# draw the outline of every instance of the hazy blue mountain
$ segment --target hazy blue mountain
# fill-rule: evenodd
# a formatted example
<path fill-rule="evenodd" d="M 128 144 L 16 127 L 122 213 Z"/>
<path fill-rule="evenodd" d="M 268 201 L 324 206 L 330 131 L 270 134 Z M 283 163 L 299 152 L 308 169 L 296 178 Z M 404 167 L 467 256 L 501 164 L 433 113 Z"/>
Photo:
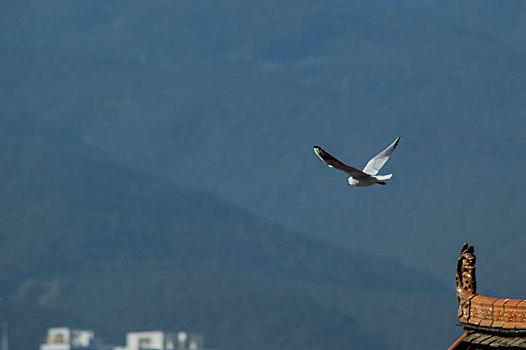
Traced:
<path fill-rule="evenodd" d="M 406 0 L 393 2 L 385 0 L 373 0 L 366 3 L 368 6 L 396 9 L 414 12 L 421 12 L 430 13 L 438 17 L 487 36 L 492 37 L 504 42 L 513 47 L 524 52 L 526 45 L 524 38 L 526 34 L 526 24 L 525 20 L 526 12 L 526 4 L 520 0 L 516 0 L 501 2 L 495 0 L 469 1 L 459 2 L 452 0 L 439 1 L 439 0 L 422 1 L 414 0 Z"/>
<path fill-rule="evenodd" d="M 521 172 L 525 165 L 525 55 L 494 35 L 472 29 L 485 18 L 470 11 L 469 5 L 438 5 L 364 6 L 349 1 L 257 3 L 242 1 L 223 3 L 207 1 L 146 4 L 136 1 L 125 4 L 111 3 L 34 2 L 31 12 L 12 2 L 4 15 L 2 35 L 6 49 L 1 60 L 8 73 L 2 108 L 17 120 L 22 116 L 39 131 L 52 124 L 74 140 L 83 140 L 122 162 L 209 190 L 252 211 L 294 229 L 304 230 L 361 250 L 374 245 L 379 255 L 392 255 L 430 270 L 445 281 L 451 280 L 450 262 L 463 242 L 468 241 L 497 262 L 512 255 L 519 256 L 523 246 L 521 214 L 525 207 Z M 401 144 L 384 171 L 396 173 L 388 188 L 346 189 L 344 176 L 325 169 L 313 155 L 311 146 L 318 143 L 345 161 L 359 166 L 401 134 Z M 498 286 L 509 284 L 492 268 L 483 278 Z M 454 6 L 458 13 L 465 13 L 471 24 L 444 15 Z M 516 294 L 525 288 L 522 284 L 507 291 Z M 500 14 L 499 24 L 512 11 L 508 9 Z M 486 2 L 486 12 L 500 5 Z M 506 293 L 498 287 L 490 287 L 491 292 Z M 494 248 L 497 237 L 505 243 Z"/>
<path fill-rule="evenodd" d="M 221 267 L 235 272 L 287 280 L 296 278 L 312 282 L 341 284 L 364 288 L 378 287 L 379 282 L 384 289 L 408 292 L 416 288 L 441 287 L 439 283 L 414 270 L 401 273 L 401 266 L 388 258 L 364 264 L 369 259 L 367 254 L 360 256 L 311 237 L 288 231 L 277 225 L 258 218 L 205 192 L 172 183 L 154 176 L 117 166 L 110 161 L 70 151 L 66 152 L 43 141 L 9 140 L 2 143 L 2 168 L 6 169 L 2 175 L 4 231 L 5 260 L 18 260 L 17 267 L 35 273 L 72 274 L 81 266 L 88 272 L 92 269 L 102 269 L 115 263 L 131 264 L 119 255 L 133 253 L 133 260 L 163 265 L 166 260 L 189 267 Z"/>
<path fill-rule="evenodd" d="M 523 213 L 525 209 L 526 123 L 525 8 L 521 2 L 402 1 L 398 2 L 306 1 L 171 1 L 159 2 L 36 1 L 0 3 L 0 70 L 0 136 L 44 140 L 82 155 L 124 165 L 124 169 L 139 169 L 146 177 L 164 178 L 177 194 L 191 185 L 216 204 L 198 201 L 191 208 L 223 206 L 223 199 L 253 214 L 268 226 L 268 232 L 296 232 L 294 242 L 307 235 L 340 245 L 344 255 L 368 256 L 367 261 L 394 261 L 426 273 L 453 287 L 454 261 L 463 242 L 476 246 L 480 292 L 491 296 L 524 297 L 526 281 L 519 279 L 526 264 Z M 395 173 L 388 186 L 361 189 L 347 188 L 345 175 L 327 168 L 313 155 L 312 146 L 317 143 L 339 158 L 359 167 L 400 135 L 401 143 L 384 170 Z M 26 205 L 4 209 L 6 218 L 24 216 L 34 218 L 16 229 L 30 232 L 37 223 L 59 232 L 68 223 L 46 215 L 52 203 L 64 201 L 61 187 L 39 212 L 24 212 Z M 446 330 L 420 329 L 428 338 L 454 331 L 455 299 L 443 290 L 439 297 L 452 302 L 448 314 Z M 389 272 L 388 280 L 398 298 L 383 294 L 386 300 L 417 300 L 398 288 L 400 275 Z M 297 272 L 271 266 L 257 276 L 285 281 Z M 148 208 L 159 208 L 157 196 L 140 207 L 123 211 L 123 217 L 152 214 Z M 336 285 L 348 288 L 340 275 L 306 283 L 328 284 L 334 296 Z M 87 233 L 98 230 L 87 217 L 73 220 Z M 114 224 L 123 232 L 145 227 L 122 219 Z M 104 213 L 109 199 L 104 196 L 86 207 Z M 146 245 L 141 235 L 131 236 L 126 250 Z M 284 263 L 294 267 L 302 261 L 301 250 Z M 155 265 L 156 247 L 140 255 Z M 66 219 L 83 213 L 68 205 Z M 46 257 L 48 248 L 35 245 L 37 256 Z M 356 305 L 352 298 L 338 303 L 349 309 Z M 188 250 L 188 257 L 200 258 L 197 248 Z M 94 237 L 87 243 L 97 246 L 105 239 Z M 361 323 L 374 333 L 374 320 Z M 332 259 L 334 266 L 356 264 Z M 386 301 L 387 311 L 403 319 Z M 316 263 L 304 275 L 313 277 Z M 357 270 L 351 276 L 364 276 L 368 273 Z M 26 184 L 38 183 L 38 178 L 28 178 Z M 245 258 L 254 257 L 248 245 Z M 195 232 L 207 227 L 200 222 Z M 166 226 L 153 220 L 159 230 Z M 26 265 L 26 272 L 39 264 Z M 76 240 L 74 250 L 83 246 Z M 401 326 L 398 332 L 411 332 Z"/>
<path fill-rule="evenodd" d="M 45 327 L 61 325 L 80 325 L 98 330 L 105 338 L 117 344 L 129 330 L 171 327 L 187 327 L 206 332 L 212 343 L 223 348 L 241 349 L 247 346 L 255 350 L 269 346 L 294 349 L 309 344 L 313 346 L 390 346 L 393 334 L 372 338 L 373 331 L 362 319 L 390 322 L 391 315 L 379 316 L 376 298 L 390 296 L 399 302 L 388 307 L 395 309 L 413 303 L 444 302 L 443 294 L 450 290 L 428 276 L 392 260 L 354 254 L 347 250 L 270 224 L 207 193 L 117 165 L 107 160 L 74 151 L 66 151 L 48 142 L 18 138 L 3 140 L 0 145 L 1 185 L 1 255 L 6 264 L 2 269 L 0 279 L 2 320 L 11 324 L 11 345 L 21 348 L 35 347 L 42 338 Z M 371 309 L 355 312 L 357 306 L 349 302 L 358 297 Z M 420 340 L 415 338 L 408 343 L 416 347 Z M 435 324 L 443 328 L 444 320 L 437 319 Z"/>

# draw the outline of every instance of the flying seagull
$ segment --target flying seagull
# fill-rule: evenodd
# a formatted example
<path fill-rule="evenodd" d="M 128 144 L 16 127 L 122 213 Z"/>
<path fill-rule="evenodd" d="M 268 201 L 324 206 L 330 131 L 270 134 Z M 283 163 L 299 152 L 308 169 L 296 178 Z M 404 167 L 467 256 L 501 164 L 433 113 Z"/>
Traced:
<path fill-rule="evenodd" d="M 314 151 L 318 158 L 327 165 L 332 168 L 343 171 L 349 175 L 348 181 L 349 185 L 360 187 L 370 186 L 374 184 L 386 185 L 385 181 L 391 178 L 393 174 L 383 175 L 377 175 L 379 171 L 387 161 L 399 143 L 400 137 L 398 137 L 391 145 L 370 160 L 362 171 L 343 163 L 328 153 L 318 146 L 314 146 Z"/>

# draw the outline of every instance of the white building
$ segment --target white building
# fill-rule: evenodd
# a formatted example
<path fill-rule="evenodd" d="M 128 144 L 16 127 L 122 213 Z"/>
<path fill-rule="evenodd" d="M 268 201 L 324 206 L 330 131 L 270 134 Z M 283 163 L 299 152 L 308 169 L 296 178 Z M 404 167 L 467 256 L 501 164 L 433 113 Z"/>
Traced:
<path fill-rule="evenodd" d="M 40 345 L 40 350 L 112 350 L 111 346 L 102 344 L 102 342 L 95 338 L 93 330 L 81 330 L 64 327 L 52 328 L 48 329 L 47 337 L 45 343 Z"/>
<path fill-rule="evenodd" d="M 198 334 L 183 332 L 177 332 L 150 331 L 148 332 L 133 332 L 126 334 L 126 347 L 115 347 L 114 350 L 200 350 L 204 349 L 203 339 L 202 335 Z"/>
<path fill-rule="evenodd" d="M 85 330 L 73 329 L 65 327 L 48 328 L 47 337 L 45 343 L 40 345 L 40 350 L 205 350 L 203 336 L 200 334 L 184 332 L 165 332 L 161 331 L 131 332 L 126 335 L 126 345 L 122 348 L 104 344 L 96 338 L 94 332 L 90 330 Z"/>

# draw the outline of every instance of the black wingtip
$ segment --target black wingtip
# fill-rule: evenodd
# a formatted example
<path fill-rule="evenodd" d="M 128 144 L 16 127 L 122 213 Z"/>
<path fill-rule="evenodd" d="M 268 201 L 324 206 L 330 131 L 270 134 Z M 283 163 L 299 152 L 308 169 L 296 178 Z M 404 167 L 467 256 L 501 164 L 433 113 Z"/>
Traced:
<path fill-rule="evenodd" d="M 314 148 L 313 149 L 316 154 L 325 154 L 326 152 L 320 147 L 316 145 L 312 147 Z"/>
<path fill-rule="evenodd" d="M 395 142 L 395 144 L 393 150 L 398 146 L 400 140 L 400 136 L 398 136 Z"/>

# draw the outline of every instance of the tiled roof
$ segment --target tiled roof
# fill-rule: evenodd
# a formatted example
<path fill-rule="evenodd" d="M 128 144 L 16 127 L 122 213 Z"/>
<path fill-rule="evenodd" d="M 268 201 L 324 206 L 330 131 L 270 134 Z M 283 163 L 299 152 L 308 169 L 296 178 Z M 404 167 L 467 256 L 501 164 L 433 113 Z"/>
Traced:
<path fill-rule="evenodd" d="M 485 327 L 508 329 L 526 330 L 526 300 L 512 299 L 499 299 L 487 297 L 475 294 L 461 293 L 457 295 L 462 312 L 459 311 L 459 319 L 461 323 L 484 326 Z"/>
<path fill-rule="evenodd" d="M 522 336 L 516 336 L 518 337 L 510 336 L 493 335 L 482 332 L 470 332 L 468 331 L 467 335 L 461 340 L 465 343 L 476 344 L 489 347 L 516 348 L 526 348 L 526 337 Z"/>

